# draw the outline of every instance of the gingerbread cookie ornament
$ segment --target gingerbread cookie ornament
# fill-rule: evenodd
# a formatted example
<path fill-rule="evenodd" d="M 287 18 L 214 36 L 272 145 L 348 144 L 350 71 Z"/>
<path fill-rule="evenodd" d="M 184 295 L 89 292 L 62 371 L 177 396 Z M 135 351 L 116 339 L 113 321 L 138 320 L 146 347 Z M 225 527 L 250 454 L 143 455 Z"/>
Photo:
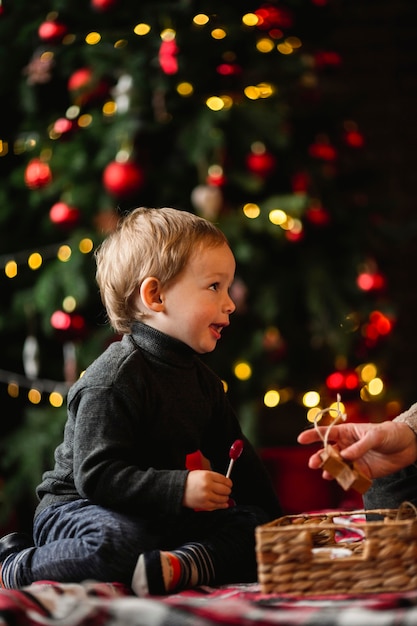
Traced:
<path fill-rule="evenodd" d="M 347 417 L 340 409 L 340 396 L 338 393 L 337 400 L 337 407 L 324 409 L 317 413 L 314 422 L 314 426 L 318 431 L 323 442 L 323 451 L 319 454 L 322 461 L 321 467 L 334 477 L 344 490 L 353 489 L 362 494 L 368 490 L 372 483 L 370 479 L 358 470 L 356 464 L 342 458 L 337 450 L 328 443 L 329 434 L 332 427 L 340 420 L 345 421 Z M 317 424 L 322 415 L 330 411 L 338 413 L 336 417 L 328 427 L 323 438 L 321 433 L 317 428 Z"/>

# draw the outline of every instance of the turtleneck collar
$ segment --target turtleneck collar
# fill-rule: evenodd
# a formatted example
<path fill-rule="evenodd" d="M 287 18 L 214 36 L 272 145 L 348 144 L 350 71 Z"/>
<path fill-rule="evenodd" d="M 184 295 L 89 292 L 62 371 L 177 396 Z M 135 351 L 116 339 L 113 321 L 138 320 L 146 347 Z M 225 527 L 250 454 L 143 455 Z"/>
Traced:
<path fill-rule="evenodd" d="M 141 322 L 135 322 L 132 326 L 130 335 L 137 346 L 164 362 L 175 366 L 184 368 L 193 366 L 196 352 L 186 344 L 148 325 Z"/>

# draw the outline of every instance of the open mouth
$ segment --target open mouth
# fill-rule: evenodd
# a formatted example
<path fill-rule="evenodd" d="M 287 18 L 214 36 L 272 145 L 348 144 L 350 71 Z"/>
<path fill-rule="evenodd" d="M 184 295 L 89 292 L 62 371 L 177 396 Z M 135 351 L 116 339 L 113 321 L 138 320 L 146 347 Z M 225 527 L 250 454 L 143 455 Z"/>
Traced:
<path fill-rule="evenodd" d="M 221 336 L 222 329 L 226 326 L 223 324 L 211 324 L 210 327 L 214 333 L 214 334 L 218 340 Z"/>

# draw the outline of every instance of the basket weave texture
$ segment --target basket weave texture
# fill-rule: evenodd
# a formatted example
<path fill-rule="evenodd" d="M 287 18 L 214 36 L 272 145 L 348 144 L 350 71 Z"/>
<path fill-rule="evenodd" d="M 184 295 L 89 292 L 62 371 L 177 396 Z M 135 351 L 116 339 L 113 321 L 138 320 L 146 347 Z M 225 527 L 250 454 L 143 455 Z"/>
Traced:
<path fill-rule="evenodd" d="M 409 503 L 404 503 L 397 509 L 383 509 L 343 512 L 339 511 L 313 514 L 284 516 L 255 529 L 258 578 L 262 593 L 306 595 L 345 594 L 396 592 L 417 589 L 417 509 Z M 341 541 L 339 536 L 346 531 L 362 538 L 355 541 Z M 354 521 L 358 516 L 362 516 L 362 521 Z"/>

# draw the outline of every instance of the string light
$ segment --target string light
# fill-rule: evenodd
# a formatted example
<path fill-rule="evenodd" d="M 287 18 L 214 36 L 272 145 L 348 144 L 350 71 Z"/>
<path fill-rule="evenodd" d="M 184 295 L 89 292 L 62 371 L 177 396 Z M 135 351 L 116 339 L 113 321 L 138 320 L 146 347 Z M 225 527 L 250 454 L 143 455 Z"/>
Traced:
<path fill-rule="evenodd" d="M 209 17 L 205 14 L 198 14 L 194 16 L 193 21 L 197 26 L 203 26 L 209 22 Z"/>
<path fill-rule="evenodd" d="M 33 380 L 23 375 L 5 370 L 0 370 L 0 382 L 7 384 L 7 391 L 10 397 L 15 398 L 19 397 L 20 388 L 28 389 L 32 393 L 30 397 L 32 403 L 34 399 L 36 404 L 39 400 L 38 399 L 44 391 L 49 394 L 59 394 L 62 398 L 65 397 L 71 384 L 64 381 L 57 381 L 49 379 L 39 379 Z M 58 401 L 57 396 L 53 396 L 53 400 L 56 404 Z"/>
<path fill-rule="evenodd" d="M 88 45 L 94 45 L 98 44 L 101 40 L 101 36 L 100 33 L 96 32 L 91 32 L 86 35 L 85 40 Z"/>
<path fill-rule="evenodd" d="M 267 407 L 271 408 L 275 407 L 279 404 L 280 400 L 280 395 L 279 391 L 275 389 L 271 389 L 266 392 L 264 396 L 264 403 Z"/>
<path fill-rule="evenodd" d="M 252 376 L 252 369 L 249 363 L 247 362 L 242 361 L 235 364 L 233 370 L 236 377 L 237 378 L 242 381 L 247 380 Z"/>
<path fill-rule="evenodd" d="M 35 251 L 22 251 L 12 254 L 0 256 L 0 269 L 3 269 L 5 274 L 9 278 L 15 278 L 18 273 L 18 269 L 19 265 L 28 265 L 33 270 L 39 269 L 42 265 L 44 260 L 49 259 L 56 258 L 62 262 L 68 261 L 72 254 L 72 248 L 70 244 L 66 243 L 62 243 L 43 247 Z M 89 238 L 82 238 L 77 246 L 82 254 L 87 254 L 91 252 L 94 246 L 93 241 Z"/>
<path fill-rule="evenodd" d="M 243 212 L 246 217 L 250 219 L 255 219 L 260 216 L 261 211 L 258 205 L 254 203 L 248 203 L 243 206 Z"/>
<path fill-rule="evenodd" d="M 134 27 L 133 31 L 136 35 L 140 36 L 144 36 L 148 34 L 149 33 L 151 29 L 150 25 L 149 25 L 145 23 L 139 23 Z"/>

